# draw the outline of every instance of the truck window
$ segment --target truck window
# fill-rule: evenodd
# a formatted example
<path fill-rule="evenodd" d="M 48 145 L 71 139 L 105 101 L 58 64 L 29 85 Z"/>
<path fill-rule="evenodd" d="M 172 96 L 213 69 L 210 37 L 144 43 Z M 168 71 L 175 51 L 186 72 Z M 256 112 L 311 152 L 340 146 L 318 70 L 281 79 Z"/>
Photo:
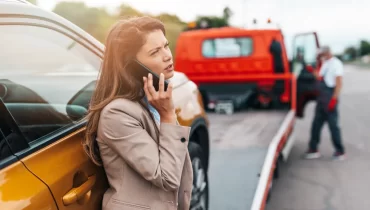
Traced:
<path fill-rule="evenodd" d="M 222 38 L 208 39 L 202 42 L 202 53 L 204 57 L 211 58 L 222 58 L 239 57 L 243 57 L 248 56 L 252 53 L 253 47 L 253 43 L 251 38 L 247 37 L 243 37 L 239 38 Z"/>
<path fill-rule="evenodd" d="M 316 39 L 314 35 L 312 34 L 308 34 L 306 35 L 298 36 L 295 38 L 294 45 L 294 49 L 293 53 L 294 58 L 306 64 L 309 64 L 314 66 L 316 63 L 316 56 L 317 50 Z"/>

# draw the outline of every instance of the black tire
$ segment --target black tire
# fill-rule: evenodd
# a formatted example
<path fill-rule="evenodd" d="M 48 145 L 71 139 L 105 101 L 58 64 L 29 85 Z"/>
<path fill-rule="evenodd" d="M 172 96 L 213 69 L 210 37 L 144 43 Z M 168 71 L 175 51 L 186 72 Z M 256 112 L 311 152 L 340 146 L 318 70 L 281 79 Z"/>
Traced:
<path fill-rule="evenodd" d="M 210 111 L 210 108 L 209 110 L 208 105 L 209 101 L 207 93 L 204 91 L 200 90 L 200 91 L 202 98 L 203 103 L 203 107 L 205 111 Z"/>
<path fill-rule="evenodd" d="M 208 175 L 207 171 L 205 167 L 207 165 L 205 161 L 206 161 L 204 154 L 200 145 L 194 142 L 189 142 L 189 143 L 188 147 L 193 169 L 193 188 L 191 204 L 190 210 L 195 209 L 203 210 L 208 210 L 209 204 L 209 188 Z M 205 183 L 205 187 L 203 189 L 203 193 L 200 192 L 200 191 L 202 187 L 198 186 L 197 187 L 198 175 L 200 173 L 204 174 L 202 183 L 206 182 Z M 194 208 L 194 206 L 199 205 L 202 199 L 204 203 L 203 208 Z M 204 195 L 204 197 L 201 196 Z"/>
<path fill-rule="evenodd" d="M 271 92 L 262 89 L 258 89 L 260 90 L 257 90 L 255 96 L 254 95 L 254 100 L 253 105 L 254 109 L 259 110 L 268 110 L 272 109 L 273 105 L 273 96 Z M 258 96 L 261 95 L 268 97 L 272 99 L 272 101 L 266 105 L 262 105 L 258 99 Z"/>

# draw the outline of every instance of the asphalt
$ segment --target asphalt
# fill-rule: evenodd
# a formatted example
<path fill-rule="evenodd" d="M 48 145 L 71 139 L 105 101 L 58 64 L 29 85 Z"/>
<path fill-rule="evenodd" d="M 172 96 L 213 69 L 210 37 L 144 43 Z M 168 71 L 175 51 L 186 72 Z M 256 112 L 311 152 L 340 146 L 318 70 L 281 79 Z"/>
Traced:
<path fill-rule="evenodd" d="M 210 131 L 210 135 L 212 142 L 211 159 L 209 177 L 211 193 L 210 194 L 211 206 L 210 210 L 243 209 L 250 208 L 258 185 L 259 175 L 263 166 L 265 157 L 271 140 L 279 129 L 288 112 L 286 111 L 245 111 L 236 113 L 232 115 L 218 114 L 213 113 L 208 115 L 211 122 Z"/>
<path fill-rule="evenodd" d="M 317 160 L 305 160 L 300 157 L 307 147 L 315 103 L 311 103 L 306 107 L 304 119 L 296 121 L 296 141 L 287 162 L 281 165 L 280 178 L 273 183 L 271 198 L 266 207 L 267 210 L 370 210 L 370 127 L 370 69 L 345 65 L 344 87 L 341 94 L 340 109 L 340 125 L 342 129 L 343 140 L 347 153 L 347 159 L 343 161 L 332 161 L 331 156 L 333 152 L 329 131 L 326 124 L 323 129 L 320 150 L 323 157 Z M 212 126 L 212 119 L 221 120 L 215 115 L 210 113 L 211 127 L 211 132 L 217 130 L 217 134 L 211 135 L 211 160 L 209 173 L 210 187 L 210 210 L 236 210 L 249 209 L 250 191 L 247 184 L 256 179 L 251 172 L 256 165 L 258 155 L 250 155 L 257 154 L 257 149 L 251 150 L 232 147 L 220 148 L 220 130 L 239 132 L 231 127 L 238 124 L 230 122 L 236 121 L 243 121 L 243 115 L 239 114 L 226 118 L 223 125 L 219 122 Z M 229 140 L 235 142 L 236 132 Z"/>

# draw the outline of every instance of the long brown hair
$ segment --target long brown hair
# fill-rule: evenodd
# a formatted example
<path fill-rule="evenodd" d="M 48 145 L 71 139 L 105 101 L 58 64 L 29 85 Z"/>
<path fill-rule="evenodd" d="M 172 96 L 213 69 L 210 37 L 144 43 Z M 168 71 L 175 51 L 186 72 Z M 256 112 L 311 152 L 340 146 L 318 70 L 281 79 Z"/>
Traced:
<path fill-rule="evenodd" d="M 134 58 L 141 47 L 145 42 L 147 33 L 156 30 L 161 30 L 165 35 L 165 29 L 163 23 L 156 19 L 145 16 L 143 17 L 135 17 L 127 19 L 123 19 L 114 24 L 109 33 L 106 40 L 106 47 L 103 61 L 95 89 L 91 99 L 88 113 L 86 117 L 87 123 L 85 137 L 83 144 L 84 150 L 94 163 L 98 165 L 102 165 L 96 140 L 98 125 L 101 111 L 108 103 L 117 98 L 125 98 L 134 101 L 140 102 L 144 96 L 143 87 L 143 81 L 135 79 L 129 70 L 129 61 Z"/>

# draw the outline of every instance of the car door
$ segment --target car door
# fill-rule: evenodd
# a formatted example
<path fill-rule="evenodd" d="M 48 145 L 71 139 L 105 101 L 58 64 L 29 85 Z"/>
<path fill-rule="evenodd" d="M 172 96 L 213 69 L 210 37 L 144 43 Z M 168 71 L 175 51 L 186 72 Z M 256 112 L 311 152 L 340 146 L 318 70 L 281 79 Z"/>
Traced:
<path fill-rule="evenodd" d="M 6 109 L 14 119 L 21 133 L 27 141 L 28 147 L 15 153 L 21 162 L 29 170 L 40 180 L 45 183 L 51 192 L 59 210 L 88 210 L 101 209 L 102 196 L 108 185 L 103 169 L 93 164 L 84 152 L 82 146 L 85 123 L 83 119 L 87 112 L 93 85 L 97 77 L 101 61 L 101 54 L 85 41 L 80 41 L 84 39 L 69 27 L 40 18 L 24 17 L 7 19 L 7 22 L 0 23 L 0 47 L 2 45 L 0 65 L 6 71 L 0 79 L 0 85 L 4 86 L 7 91 L 3 98 Z M 76 95 L 85 96 L 76 100 Z"/>
<path fill-rule="evenodd" d="M 28 147 L 28 144 L 24 140 L 16 128 L 11 125 L 12 120 L 9 113 L 7 113 L 1 99 L 5 91 L 4 87 L 0 86 L 0 209 L 5 210 L 21 209 L 28 210 L 44 209 L 57 210 L 57 208 L 53 198 L 47 186 L 27 169 L 17 158 L 13 153 L 24 149 Z M 3 71 L 0 68 L 0 75 Z"/>
<path fill-rule="evenodd" d="M 317 55 L 317 51 L 320 46 L 318 36 L 316 32 L 306 33 L 298 34 L 294 37 L 293 42 L 293 54 L 292 71 L 295 75 L 297 79 L 297 111 L 296 113 L 297 117 L 304 117 L 304 109 L 307 103 L 311 101 L 316 99 L 318 93 L 316 87 L 316 79 L 312 72 L 308 69 L 318 69 L 320 66 L 320 61 Z"/>

